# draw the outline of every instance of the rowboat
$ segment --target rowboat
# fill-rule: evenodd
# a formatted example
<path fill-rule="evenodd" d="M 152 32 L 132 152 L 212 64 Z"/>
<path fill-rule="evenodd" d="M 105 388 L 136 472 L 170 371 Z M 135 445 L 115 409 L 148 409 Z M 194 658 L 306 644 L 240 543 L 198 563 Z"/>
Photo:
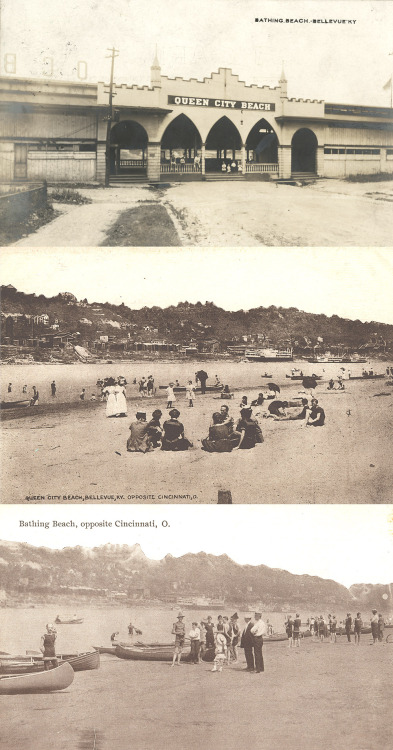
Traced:
<path fill-rule="evenodd" d="M 375 374 L 371 375 L 369 374 L 365 374 L 358 376 L 354 376 L 350 375 L 349 380 L 370 380 L 387 378 L 388 377 L 385 373 Z"/>
<path fill-rule="evenodd" d="M 45 671 L 14 676 L 6 676 L 0 677 L 0 694 L 6 695 L 7 694 L 32 693 L 49 692 L 66 689 L 73 681 L 74 677 L 74 671 L 68 663 L 64 663 L 58 667 Z"/>
<path fill-rule="evenodd" d="M 44 671 L 44 661 L 37 662 L 31 658 L 22 658 L 14 657 L 11 659 L 0 659 L 0 675 L 18 675 Z"/>
<path fill-rule="evenodd" d="M 100 655 L 98 651 L 91 652 L 87 652 L 79 654 L 63 655 L 65 654 L 60 655 L 57 657 L 60 663 L 68 662 L 72 667 L 74 671 L 80 671 L 98 669 L 100 665 Z"/>
<path fill-rule="evenodd" d="M 30 399 L 24 399 L 26 400 L 10 401 L 1 401 L 0 406 L 1 409 L 5 409 L 18 408 L 25 407 L 29 406 L 30 402 Z"/>
<path fill-rule="evenodd" d="M 56 617 L 55 622 L 57 624 L 82 624 L 83 622 L 83 618 L 79 618 L 63 619 Z"/>
<path fill-rule="evenodd" d="M 109 654 L 116 655 L 116 644 L 112 646 L 105 647 L 99 646 L 93 646 L 94 649 L 100 654 Z"/>
<path fill-rule="evenodd" d="M 21 657 L 15 656 L 8 659 L 0 659 L 0 674 L 25 674 L 31 672 L 39 672 L 44 670 L 44 660 L 42 654 L 38 652 L 32 652 L 29 656 Z M 82 671 L 96 669 L 100 666 L 100 655 L 98 651 L 84 653 L 67 655 L 68 654 L 55 655 L 60 665 L 67 662 L 71 665 L 74 671 Z"/>
<path fill-rule="evenodd" d="M 303 374 L 299 375 L 290 375 L 286 374 L 286 378 L 289 379 L 291 379 L 293 381 L 301 381 L 305 378 L 303 377 L 311 377 L 316 380 L 321 380 L 323 376 L 319 375 L 305 376 Z"/>
<path fill-rule="evenodd" d="M 59 663 L 69 662 L 75 671 L 79 671 L 97 669 L 100 665 L 100 655 L 98 651 L 95 650 L 91 652 L 83 652 L 75 654 L 56 654 L 56 658 Z M 41 652 L 34 652 L 30 651 L 28 658 L 32 658 L 35 663 L 43 663 L 43 658 Z"/>
<path fill-rule="evenodd" d="M 146 646 L 136 646 L 136 645 L 127 647 L 119 646 L 116 647 L 116 656 L 123 659 L 136 660 L 159 661 L 172 661 L 174 652 L 174 644 L 169 645 Z M 187 659 L 190 654 L 190 648 L 188 646 L 182 653 L 182 659 Z"/>
<path fill-rule="evenodd" d="M 135 644 L 128 642 L 121 642 L 113 641 L 111 646 L 93 646 L 93 648 L 101 654 L 111 654 L 115 655 L 116 647 L 119 645 L 125 647 L 131 646 Z M 141 644 L 138 642 L 136 642 L 136 645 L 144 645 L 146 644 Z"/>

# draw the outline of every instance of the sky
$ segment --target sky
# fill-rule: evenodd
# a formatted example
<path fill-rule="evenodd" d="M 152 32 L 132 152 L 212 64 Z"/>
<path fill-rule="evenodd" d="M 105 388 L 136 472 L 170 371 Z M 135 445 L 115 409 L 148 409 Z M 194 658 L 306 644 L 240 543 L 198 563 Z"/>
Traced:
<path fill-rule="evenodd" d="M 147 556 L 152 559 L 161 559 L 169 553 L 175 556 L 203 551 L 215 555 L 226 554 L 240 564 L 263 565 L 284 569 L 296 574 L 308 574 L 332 579 L 348 587 L 354 583 L 391 583 L 393 567 L 393 506 L 383 505 L 259 505 L 225 506 L 189 506 L 125 505 L 71 506 L 70 505 L 0 505 L 0 539 L 8 541 L 15 541 L 58 549 L 69 546 L 93 547 L 108 543 L 133 545 L 138 542 Z M 100 527 L 90 530 L 82 527 L 82 523 L 116 522 L 155 520 L 157 528 L 134 528 Z M 21 526 L 21 521 L 51 522 L 50 528 Z M 52 528 L 53 520 L 59 522 L 73 520 L 77 527 Z"/>
<path fill-rule="evenodd" d="M 364 321 L 375 321 L 393 324 L 393 253 L 390 249 L 285 248 L 163 249 L 93 248 L 76 249 L 62 248 L 55 249 L 2 248 L 0 264 L 2 283 L 14 285 L 19 291 L 54 296 L 63 291 L 71 292 L 79 299 L 87 298 L 89 302 L 108 302 L 127 305 L 133 309 L 155 306 L 165 307 L 187 301 L 191 303 L 210 301 L 227 310 L 250 309 L 261 306 L 295 307 L 306 312 L 319 313 Z"/>
<path fill-rule="evenodd" d="M 115 69 L 115 82 L 142 85 L 150 82 L 150 68 L 156 45 L 163 75 L 201 78 L 222 67 L 229 67 L 247 83 L 277 85 L 284 61 L 289 97 L 319 99 L 335 102 L 389 106 L 389 91 L 382 91 L 393 70 L 393 42 L 391 31 L 393 24 L 393 3 L 389 0 L 302 0 L 298 2 L 271 0 L 261 3 L 250 0 L 118 0 L 50 0 L 1 0 L 2 11 L 0 73 L 25 77 L 49 76 L 78 81 L 78 62 L 80 75 L 90 82 L 109 81 L 108 49 L 114 45 L 119 51 Z M 7 71 L 4 54 L 16 54 L 16 73 Z M 311 23 L 316 20 L 354 20 L 355 24 Z M 256 23 L 254 18 L 283 19 L 282 23 Z M 308 20 L 308 23 L 286 23 L 286 19 Z"/>

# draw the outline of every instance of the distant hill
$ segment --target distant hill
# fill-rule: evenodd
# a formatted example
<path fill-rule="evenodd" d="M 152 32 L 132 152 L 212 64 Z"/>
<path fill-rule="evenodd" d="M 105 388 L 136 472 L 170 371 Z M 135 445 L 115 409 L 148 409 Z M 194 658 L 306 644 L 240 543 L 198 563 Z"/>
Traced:
<path fill-rule="evenodd" d="M 250 602 L 261 602 L 266 610 L 275 610 L 303 608 L 332 610 L 351 606 L 351 611 L 357 607 L 369 610 L 372 605 L 385 612 L 392 609 L 391 585 L 374 585 L 356 584 L 349 589 L 334 581 L 308 575 L 294 575 L 287 571 L 263 566 L 239 565 L 226 555 L 216 556 L 204 553 L 188 554 L 178 558 L 168 555 L 160 561 L 148 560 L 138 544 L 132 546 L 108 544 L 97 548 L 76 547 L 53 550 L 43 547 L 38 548 L 22 543 L 0 542 L 0 587 L 7 596 L 40 595 L 68 593 L 73 596 L 104 597 L 110 592 L 124 592 L 130 600 L 146 596 L 150 599 L 166 599 L 171 596 L 207 596 L 246 606 Z"/>
<path fill-rule="evenodd" d="M 80 331 L 83 340 L 90 341 L 100 333 L 118 339 L 126 336 L 138 341 L 149 341 L 155 339 L 166 339 L 178 344 L 187 344 L 192 340 L 198 345 L 207 340 L 216 340 L 222 347 L 242 341 L 242 337 L 247 336 L 261 345 L 292 345 L 295 351 L 301 351 L 319 344 L 324 348 L 334 346 L 386 353 L 393 350 L 393 326 L 373 321 L 364 323 L 360 321 L 305 312 L 292 307 L 286 308 L 272 306 L 231 312 L 218 307 L 212 302 L 191 304 L 184 302 L 163 309 L 155 306 L 134 310 L 124 305 L 79 301 L 70 294 L 61 294 L 48 299 L 44 295 L 24 294 L 10 285 L 1 287 L 2 311 L 5 316 L 12 314 L 33 315 L 47 314 L 52 322 L 57 318 L 61 329 L 70 332 Z"/>

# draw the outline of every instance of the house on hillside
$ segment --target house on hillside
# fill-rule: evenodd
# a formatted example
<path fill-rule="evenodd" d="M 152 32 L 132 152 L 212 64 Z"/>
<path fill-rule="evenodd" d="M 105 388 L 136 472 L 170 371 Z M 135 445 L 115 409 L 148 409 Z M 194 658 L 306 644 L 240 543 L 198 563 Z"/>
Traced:
<path fill-rule="evenodd" d="M 34 316 L 34 323 L 38 325 L 40 324 L 45 325 L 49 325 L 49 315 L 45 313 L 43 314 Z"/>

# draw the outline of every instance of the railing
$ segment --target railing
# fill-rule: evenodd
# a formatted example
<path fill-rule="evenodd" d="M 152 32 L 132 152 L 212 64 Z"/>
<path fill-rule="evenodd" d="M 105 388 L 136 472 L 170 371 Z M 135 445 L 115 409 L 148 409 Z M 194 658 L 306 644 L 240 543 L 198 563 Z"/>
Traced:
<path fill-rule="evenodd" d="M 120 168 L 123 167 L 146 167 L 147 165 L 147 161 L 138 159 L 128 159 L 124 160 L 120 160 Z"/>
<path fill-rule="evenodd" d="M 188 164 L 161 164 L 160 169 L 161 173 L 200 173 L 201 169 L 200 165 Z"/>
<path fill-rule="evenodd" d="M 246 164 L 246 172 L 278 172 L 278 164 L 254 163 Z"/>

